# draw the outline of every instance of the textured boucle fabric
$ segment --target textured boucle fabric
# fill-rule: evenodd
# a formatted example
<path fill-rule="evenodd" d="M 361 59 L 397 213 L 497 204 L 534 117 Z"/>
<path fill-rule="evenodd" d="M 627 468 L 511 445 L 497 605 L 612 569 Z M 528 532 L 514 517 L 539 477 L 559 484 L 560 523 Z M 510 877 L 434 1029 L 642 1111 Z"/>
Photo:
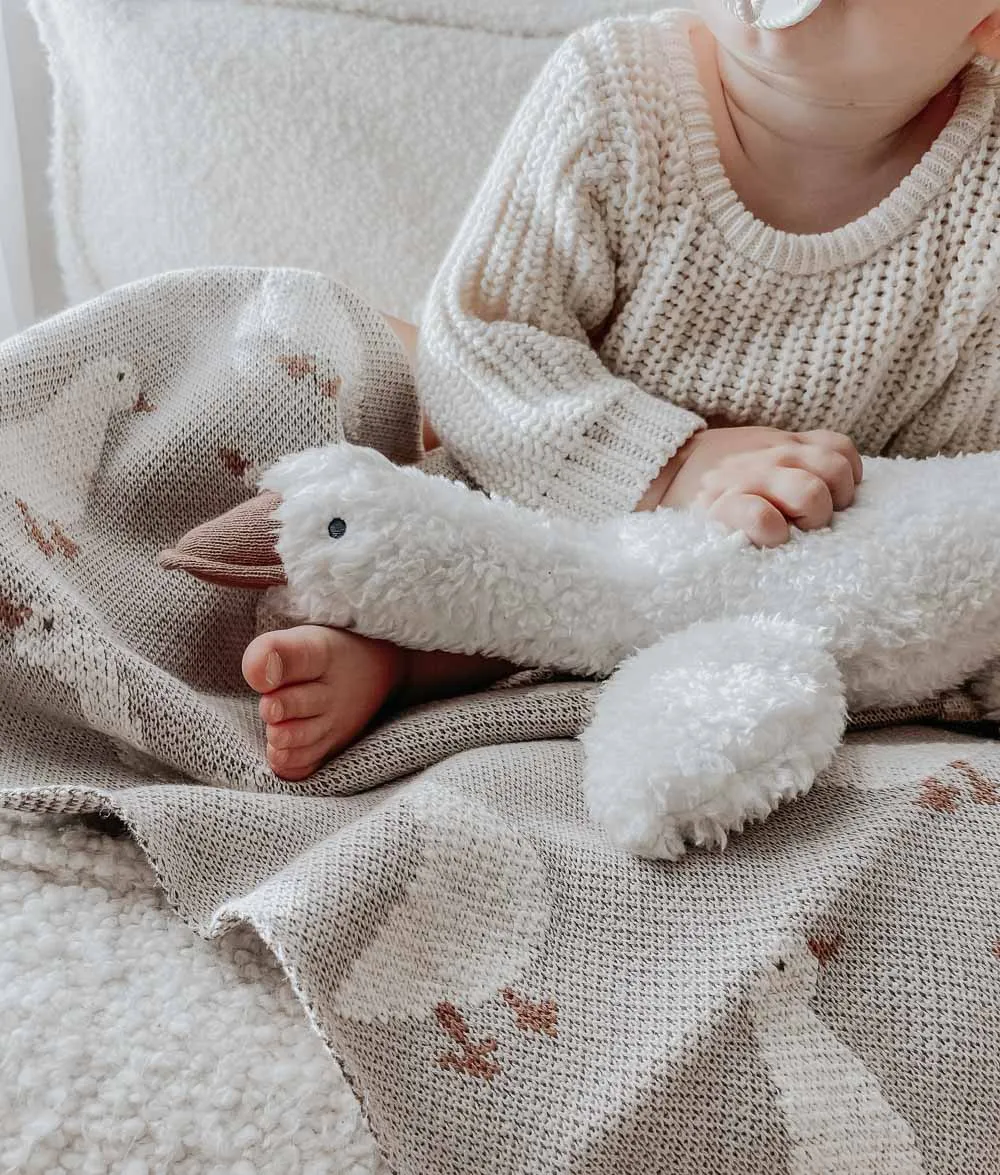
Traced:
<path fill-rule="evenodd" d="M 28 0 L 47 53 L 53 82 L 52 209 L 62 279 L 70 305 L 135 279 L 182 267 L 220 264 L 306 266 L 340 279 L 386 311 L 411 319 L 419 315 L 428 288 L 518 102 L 560 40 L 575 28 L 606 16 L 657 10 L 660 0 L 517 0 L 500 4 L 462 0 Z"/>
<path fill-rule="evenodd" d="M 1000 446 L 995 390 L 1000 382 L 998 195 L 1000 191 L 997 91 L 985 63 L 970 68 L 956 114 L 928 154 L 887 200 L 859 221 L 827 234 L 795 237 L 762 224 L 743 207 L 721 168 L 715 131 L 691 46 L 692 14 L 667 11 L 655 17 L 603 22 L 573 36 L 559 51 L 527 97 L 431 292 L 422 333 L 418 384 L 435 428 L 464 470 L 479 484 L 523 503 L 593 517 L 633 508 L 661 467 L 708 417 L 795 430 L 829 428 L 848 434 L 864 453 L 923 456 Z"/>
<path fill-rule="evenodd" d="M 47 815 L 115 812 L 131 829 L 154 867 L 165 897 L 188 925 L 209 938 L 252 930 L 272 950 L 319 1036 L 340 1059 L 384 1156 L 397 1175 L 678 1175 L 997 1172 L 996 1107 L 1000 1099 L 1000 751 L 987 739 L 939 727 L 858 730 L 808 797 L 717 853 L 692 852 L 679 866 L 637 860 L 614 851 L 586 813 L 577 735 L 589 717 L 598 687 L 522 677 L 484 694 L 396 714 L 303 784 L 284 784 L 267 770 L 254 700 L 240 683 L 240 657 L 258 623 L 257 599 L 158 569 L 155 558 L 182 531 L 251 497 L 255 471 L 289 451 L 337 439 L 356 393 L 406 418 L 413 385 L 396 340 L 368 308 L 321 277 L 287 271 L 210 271 L 173 276 L 127 288 L 59 317 L 0 347 L 0 804 Z M 130 1014 L 118 1021 L 124 1042 L 110 1055 L 95 1045 L 93 1058 L 79 1028 L 82 1007 L 103 1029 L 123 989 L 144 1009 L 149 956 L 190 941 L 165 925 L 159 947 L 103 920 L 107 984 L 85 993 L 69 918 L 27 897 L 22 920 L 5 933 L 0 1008 L 16 1018 L 39 1054 L 23 1067 L 0 1068 L 0 1140 L 18 1168 L 32 1136 L 47 1169 L 87 1169 L 53 1158 L 77 1130 L 77 1097 L 95 1099 L 103 1120 L 102 1082 L 136 1074 L 130 1093 L 148 1097 L 166 1139 L 172 1099 L 178 1099 L 177 1125 L 196 1162 L 220 1119 L 217 1090 L 245 1039 L 225 1008 L 259 1000 L 260 987 L 204 990 L 205 1017 L 190 1007 L 182 1036 L 193 1087 L 174 1087 L 165 1069 L 145 1080 L 137 1066 L 150 1029 Z M 319 1080 L 303 1044 L 302 1111 L 290 1107 L 269 1152 L 259 1122 L 273 1121 L 264 1098 L 246 1163 L 263 1171 L 277 1168 L 308 1117 Z M 287 1104 L 286 1052 L 260 1027 L 269 1061 L 234 1079 L 248 1103 L 274 1080 L 275 1111 Z M 119 920 L 142 919 L 149 887 L 116 889 Z M 72 1097 L 41 1057 L 74 1047 Z M 135 1125 L 148 1169 L 184 1171 Z M 112 1149 L 142 1116 L 129 1102 L 112 1124 Z M 27 944 L 68 965 L 46 969 L 44 985 Z M 272 982 L 260 959 L 245 960 L 254 984 Z M 211 1067 L 223 1032 L 232 1051 L 217 1075 Z M 242 1172 L 224 1141 L 217 1168 Z M 46 1108 L 23 1125 L 25 1100 Z M 23 881 L 43 865 L 24 854 Z M 946 704 L 952 720 L 967 713 L 959 699 Z M 67 931 L 57 956 L 50 926 Z M 223 973 L 235 940 L 217 952 Z"/>
<path fill-rule="evenodd" d="M 5 946 L 0 964 L 0 1106 L 0 1167 L 24 1175 L 72 1171 L 87 1175 L 208 1175 L 387 1175 L 356 1101 L 306 1020 L 278 964 L 256 936 L 241 930 L 212 945 L 195 936 L 175 917 L 140 850 L 131 839 L 103 835 L 72 820 L 6 812 L 0 815 L 0 922 Z"/>

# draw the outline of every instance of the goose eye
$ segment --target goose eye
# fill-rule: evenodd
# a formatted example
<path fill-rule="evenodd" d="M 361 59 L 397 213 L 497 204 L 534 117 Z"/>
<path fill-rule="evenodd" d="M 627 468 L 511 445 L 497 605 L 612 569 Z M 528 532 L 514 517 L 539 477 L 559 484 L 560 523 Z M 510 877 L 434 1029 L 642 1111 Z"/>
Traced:
<path fill-rule="evenodd" d="M 331 520 L 328 526 L 328 532 L 331 538 L 335 539 L 340 539 L 346 534 L 347 528 L 347 524 L 343 519 L 338 517 Z"/>

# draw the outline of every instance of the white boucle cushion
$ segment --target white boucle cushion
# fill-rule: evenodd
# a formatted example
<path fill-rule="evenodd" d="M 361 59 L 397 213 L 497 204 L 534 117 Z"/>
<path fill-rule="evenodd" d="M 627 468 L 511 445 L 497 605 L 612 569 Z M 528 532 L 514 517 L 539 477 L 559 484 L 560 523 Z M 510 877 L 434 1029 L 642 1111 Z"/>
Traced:
<path fill-rule="evenodd" d="M 31 0 L 50 58 L 55 85 L 54 212 L 67 299 L 73 303 L 125 282 L 172 268 L 212 264 L 287 265 L 321 270 L 353 286 L 383 309 L 405 317 L 416 317 L 429 283 L 523 93 L 561 38 L 573 28 L 609 14 L 655 11 L 664 4 L 651 0 L 392 0 Z"/>
<path fill-rule="evenodd" d="M 4 812 L 0 814 L 0 1042 L 0 1171 L 31 1175 L 73 1172 L 84 1175 L 389 1175 L 345 1079 L 310 1025 L 280 968 L 258 938 L 242 928 L 213 943 L 197 938 L 170 909 L 140 848 L 130 839 L 111 839 L 88 830 L 77 821 Z"/>

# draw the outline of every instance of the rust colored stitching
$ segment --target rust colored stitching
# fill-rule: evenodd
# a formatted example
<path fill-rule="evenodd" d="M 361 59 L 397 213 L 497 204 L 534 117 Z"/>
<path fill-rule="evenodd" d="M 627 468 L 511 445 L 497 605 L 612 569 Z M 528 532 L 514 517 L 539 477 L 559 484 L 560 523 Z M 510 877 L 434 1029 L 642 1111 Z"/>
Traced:
<path fill-rule="evenodd" d="M 922 791 L 920 798 L 914 801 L 916 805 L 932 811 L 953 814 L 957 812 L 957 801 L 961 795 L 959 789 L 942 783 L 935 778 L 931 777 L 922 781 L 921 785 Z"/>
<path fill-rule="evenodd" d="M 496 1040 L 486 1040 L 477 1044 L 473 1043 L 467 1023 L 457 1008 L 449 1002 L 442 1002 L 435 1009 L 436 1016 L 443 1031 L 461 1047 L 463 1053 L 448 1052 L 437 1059 L 441 1068 L 463 1073 L 490 1083 L 501 1071 L 498 1065 L 488 1056 L 497 1050 Z"/>
<path fill-rule="evenodd" d="M 0 594 L 0 625 L 12 632 L 20 628 L 33 615 L 31 607 L 17 605 L 14 601 Z"/>
<path fill-rule="evenodd" d="M 318 388 L 321 394 L 332 399 L 336 399 L 339 394 L 342 387 L 343 381 L 341 377 L 336 375 L 326 379 L 319 380 Z"/>
<path fill-rule="evenodd" d="M 283 355 L 278 357 L 278 361 L 285 369 L 288 375 L 294 380 L 301 380 L 316 373 L 316 366 L 314 357 L 304 355 Z"/>
<path fill-rule="evenodd" d="M 976 804 L 992 806 L 1000 805 L 1000 791 L 996 785 L 971 764 L 963 760 L 958 760 L 949 765 L 961 773 L 971 786 L 973 800 Z"/>
<path fill-rule="evenodd" d="M 67 536 L 61 527 L 57 522 L 50 522 L 50 532 L 52 540 L 66 558 L 73 560 L 78 557 L 80 549 L 77 543 Z"/>
<path fill-rule="evenodd" d="M 40 524 L 24 501 L 16 498 L 16 504 L 23 518 L 27 534 L 46 557 L 51 558 L 58 549 L 66 558 L 75 559 L 79 554 L 79 546 L 67 535 L 58 522 L 49 521 L 48 525 L 50 534 L 48 538 L 44 534 Z"/>
<path fill-rule="evenodd" d="M 56 546 L 45 537 L 30 510 L 23 500 L 17 499 L 16 504 L 23 517 L 27 534 L 46 557 L 50 557 L 55 554 Z"/>
<path fill-rule="evenodd" d="M 242 478 L 250 467 L 251 462 L 245 458 L 235 449 L 224 447 L 219 449 L 219 456 L 226 469 L 237 478 Z"/>
<path fill-rule="evenodd" d="M 843 938 L 842 934 L 837 934 L 833 939 L 824 939 L 816 937 L 808 939 L 808 947 L 821 966 L 827 966 L 833 960 L 843 943 Z"/>
<path fill-rule="evenodd" d="M 445 1033 L 457 1043 L 464 1047 L 470 1042 L 470 1033 L 465 1019 L 455 1006 L 449 1002 L 441 1002 L 436 1009 L 436 1014 L 440 1025 Z"/>
<path fill-rule="evenodd" d="M 132 412 L 137 414 L 146 413 L 152 413 L 158 410 L 158 406 L 150 401 L 147 397 L 145 391 L 140 391 L 138 396 L 132 407 Z"/>
<path fill-rule="evenodd" d="M 502 998 L 515 1014 L 517 1028 L 527 1033 L 532 1032 L 545 1035 L 553 1039 L 558 1037 L 558 1005 L 552 1000 L 536 1003 L 518 995 L 514 990 L 508 987 L 501 991 Z"/>
<path fill-rule="evenodd" d="M 1000 938 L 993 945 L 993 953 L 996 958 L 1000 960 Z"/>

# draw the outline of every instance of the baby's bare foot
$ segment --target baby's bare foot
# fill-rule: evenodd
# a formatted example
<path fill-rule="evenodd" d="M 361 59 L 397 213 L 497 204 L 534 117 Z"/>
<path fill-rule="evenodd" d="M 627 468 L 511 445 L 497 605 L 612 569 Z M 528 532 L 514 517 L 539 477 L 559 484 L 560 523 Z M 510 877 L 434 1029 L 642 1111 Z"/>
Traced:
<path fill-rule="evenodd" d="M 325 759 L 357 738 L 380 710 L 393 690 L 401 683 L 405 670 L 405 653 L 386 642 L 375 641 L 344 631 L 308 625 L 261 635 L 248 646 L 243 659 L 243 674 L 250 687 L 261 694 L 260 715 L 266 725 L 268 761 L 277 775 L 288 780 L 302 780 L 314 772 Z"/>

